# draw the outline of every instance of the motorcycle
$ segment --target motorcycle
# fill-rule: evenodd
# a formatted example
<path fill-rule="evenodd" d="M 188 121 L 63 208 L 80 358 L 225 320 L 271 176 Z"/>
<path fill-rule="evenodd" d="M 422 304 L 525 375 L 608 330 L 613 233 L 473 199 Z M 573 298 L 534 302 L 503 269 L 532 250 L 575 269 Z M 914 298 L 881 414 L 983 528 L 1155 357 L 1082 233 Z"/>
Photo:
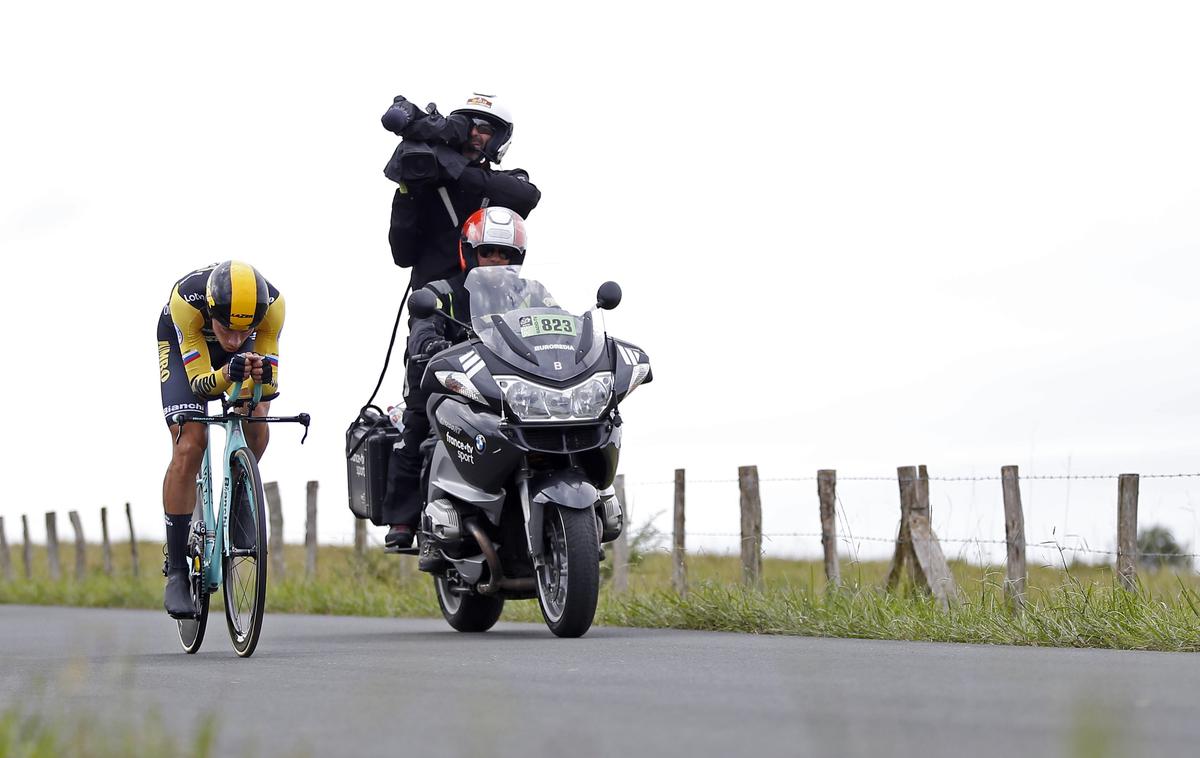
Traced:
<path fill-rule="evenodd" d="M 591 627 L 597 605 L 603 544 L 619 537 L 625 520 L 613 486 L 620 451 L 622 420 L 618 405 L 637 387 L 653 380 L 648 356 L 638 346 L 607 336 L 599 316 L 620 303 L 621 289 L 615 282 L 607 282 L 598 289 L 596 307 L 578 317 L 561 308 L 540 282 L 522 278 L 516 265 L 472 268 L 465 281 L 472 316 L 467 340 L 430 357 L 422 379 L 432 434 L 422 447 L 425 503 L 417 538 L 423 569 L 432 573 L 439 605 L 447 622 L 459 632 L 484 632 L 495 624 L 507 600 L 537 598 L 546 625 L 558 637 L 580 637 Z M 417 318 L 453 318 L 436 309 L 437 299 L 429 290 L 419 290 L 409 300 L 410 313 Z"/>

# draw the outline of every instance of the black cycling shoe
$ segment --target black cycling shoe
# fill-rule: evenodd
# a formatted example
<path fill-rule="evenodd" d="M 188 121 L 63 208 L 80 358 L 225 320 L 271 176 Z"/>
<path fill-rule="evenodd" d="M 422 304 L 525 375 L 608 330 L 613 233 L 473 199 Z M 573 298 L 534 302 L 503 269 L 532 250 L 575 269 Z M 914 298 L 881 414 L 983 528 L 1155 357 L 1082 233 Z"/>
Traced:
<path fill-rule="evenodd" d="M 177 619 L 189 619 L 197 617 L 197 612 L 191 594 L 188 572 L 186 568 L 170 570 L 167 575 L 167 581 L 164 596 L 164 607 L 170 616 Z"/>
<path fill-rule="evenodd" d="M 414 532 L 412 528 L 406 525 L 393 525 L 385 537 L 385 548 L 397 548 L 406 549 L 412 546 L 414 538 Z"/>

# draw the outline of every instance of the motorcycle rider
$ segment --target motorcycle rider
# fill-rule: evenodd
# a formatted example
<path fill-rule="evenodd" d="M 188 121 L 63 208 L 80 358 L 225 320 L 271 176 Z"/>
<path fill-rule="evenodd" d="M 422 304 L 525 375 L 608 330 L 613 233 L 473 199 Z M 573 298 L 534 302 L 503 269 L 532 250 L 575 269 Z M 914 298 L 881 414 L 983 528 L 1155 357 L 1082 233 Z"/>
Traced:
<path fill-rule="evenodd" d="M 496 168 L 511 145 L 514 123 L 508 109 L 492 95 L 472 93 L 445 118 L 432 105 L 430 113 L 423 112 L 403 97 L 397 97 L 382 119 L 383 126 L 404 138 L 385 170 L 385 175 L 399 184 L 392 202 L 389 242 L 395 264 L 403 268 L 412 268 L 410 283 L 414 291 L 435 280 L 449 279 L 459 272 L 459 236 L 463 220 L 486 205 L 508 208 L 525 219 L 540 201 L 540 191 L 529 180 L 529 174 L 522 169 L 500 170 Z M 403 159 L 413 144 L 425 145 L 436 159 L 436 176 L 417 180 L 406 180 Z"/>
<path fill-rule="evenodd" d="M 414 321 L 408 341 L 409 362 L 407 367 L 402 439 L 393 452 L 388 469 L 388 482 L 383 511 L 384 518 L 391 527 L 385 539 L 385 545 L 406 548 L 411 546 L 423 503 L 423 494 L 420 490 L 421 457 L 420 445 L 429 435 L 431 427 L 424 408 L 429 395 L 420 389 L 422 375 L 430 357 L 468 338 L 466 330 L 451 321 L 435 315 Z M 526 231 L 523 217 L 511 209 L 493 206 L 477 210 L 464 224 L 458 247 L 458 273 L 450 279 L 432 282 L 426 287 L 437 296 L 439 310 L 458 321 L 469 324 L 471 320 L 469 292 L 464 288 L 467 275 L 474 266 L 522 265 L 526 249 Z"/>

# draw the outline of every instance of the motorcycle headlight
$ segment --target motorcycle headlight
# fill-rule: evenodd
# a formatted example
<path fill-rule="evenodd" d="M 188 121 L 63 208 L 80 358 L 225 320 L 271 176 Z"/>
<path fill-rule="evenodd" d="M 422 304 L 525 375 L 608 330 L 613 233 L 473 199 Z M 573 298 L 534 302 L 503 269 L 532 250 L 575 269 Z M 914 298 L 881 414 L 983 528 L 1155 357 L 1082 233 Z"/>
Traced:
<path fill-rule="evenodd" d="M 499 376 L 495 378 L 509 405 L 520 421 L 557 421 L 594 420 L 600 416 L 608 406 L 611 396 L 613 378 L 610 372 L 601 372 L 574 386 L 562 390 L 546 387 L 515 376 Z"/>

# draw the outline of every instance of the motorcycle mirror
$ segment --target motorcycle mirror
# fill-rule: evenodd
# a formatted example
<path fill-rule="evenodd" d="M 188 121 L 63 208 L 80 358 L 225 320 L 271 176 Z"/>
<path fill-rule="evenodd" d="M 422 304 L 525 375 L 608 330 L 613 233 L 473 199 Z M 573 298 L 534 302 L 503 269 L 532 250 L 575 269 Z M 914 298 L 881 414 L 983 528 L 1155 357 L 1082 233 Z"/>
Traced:
<path fill-rule="evenodd" d="M 607 281 L 600 286 L 597 293 L 597 307 L 606 310 L 612 310 L 620 304 L 622 297 L 622 291 L 620 286 L 614 281 Z"/>
<path fill-rule="evenodd" d="M 421 319 L 428 318 L 433 314 L 437 307 L 437 298 L 433 293 L 426 289 L 422 288 L 412 293 L 409 298 L 408 303 L 408 308 L 409 312 L 414 318 Z"/>

